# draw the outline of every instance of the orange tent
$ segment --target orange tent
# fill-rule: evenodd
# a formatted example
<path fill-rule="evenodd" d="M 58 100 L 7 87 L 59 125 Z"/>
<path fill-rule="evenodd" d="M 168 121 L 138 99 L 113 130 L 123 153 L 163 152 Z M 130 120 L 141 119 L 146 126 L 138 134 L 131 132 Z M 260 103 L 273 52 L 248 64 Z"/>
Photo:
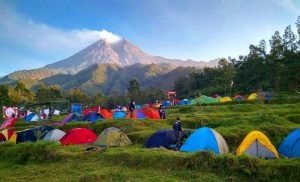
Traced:
<path fill-rule="evenodd" d="M 100 111 L 99 115 L 100 114 L 106 119 L 112 119 L 113 115 L 111 111 L 110 111 L 106 109 L 102 108 L 101 107 Z"/>

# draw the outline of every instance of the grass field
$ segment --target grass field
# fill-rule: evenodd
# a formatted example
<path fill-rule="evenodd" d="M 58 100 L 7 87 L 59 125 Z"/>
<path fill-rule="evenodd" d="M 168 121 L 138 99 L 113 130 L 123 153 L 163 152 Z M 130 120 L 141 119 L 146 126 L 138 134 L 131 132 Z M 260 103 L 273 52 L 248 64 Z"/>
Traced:
<path fill-rule="evenodd" d="M 300 103 L 293 100 L 284 102 L 279 99 L 267 104 L 257 102 L 249 103 L 237 103 L 219 104 L 204 106 L 181 106 L 167 109 L 168 119 L 163 121 L 145 120 L 108 120 L 94 123 L 74 122 L 59 128 L 66 131 L 70 128 L 83 127 L 92 129 L 96 134 L 100 134 L 104 129 L 113 126 L 118 127 L 124 131 L 134 144 L 130 147 L 112 148 L 97 152 L 83 152 L 90 145 L 72 146 L 61 146 L 57 144 L 44 142 L 17 144 L 0 144 L 0 181 L 128 181 L 248 181 L 300 181 L 300 159 L 291 159 L 265 160 L 246 156 L 238 157 L 233 154 L 235 150 L 249 131 L 259 130 L 266 134 L 277 148 L 285 137 L 293 130 L 300 127 Z M 158 149 L 143 149 L 142 146 L 148 137 L 156 131 L 163 128 L 172 128 L 172 123 L 177 116 L 181 117 L 183 128 L 191 130 L 204 126 L 215 128 L 226 140 L 230 150 L 230 154 L 218 155 L 208 152 L 186 153 L 171 151 L 162 148 Z M 19 120 L 13 129 L 20 130 L 45 123 L 37 123 L 29 124 Z M 60 116 L 47 123 L 61 120 L 64 116 Z"/>

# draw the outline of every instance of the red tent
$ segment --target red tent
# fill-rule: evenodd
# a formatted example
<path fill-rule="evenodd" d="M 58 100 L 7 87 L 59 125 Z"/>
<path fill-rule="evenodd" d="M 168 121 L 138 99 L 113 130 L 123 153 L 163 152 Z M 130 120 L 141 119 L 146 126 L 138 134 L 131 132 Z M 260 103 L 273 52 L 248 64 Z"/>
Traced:
<path fill-rule="evenodd" d="M 113 114 L 112 113 L 112 112 L 106 109 L 102 108 L 100 110 L 100 114 L 106 119 L 112 119 Z"/>
<path fill-rule="evenodd" d="M 150 108 L 145 108 L 143 109 L 142 110 L 142 111 L 148 118 L 153 119 L 160 119 L 159 113 L 156 109 Z"/>
<path fill-rule="evenodd" d="M 82 114 L 85 115 L 89 114 L 91 112 L 98 112 L 99 111 L 99 107 L 91 107 L 93 108 L 88 108 L 83 110 Z"/>
<path fill-rule="evenodd" d="M 60 140 L 61 144 L 64 145 L 68 145 L 83 144 L 92 143 L 96 141 L 96 134 L 95 134 L 90 130 L 86 128 L 76 128 L 69 130 Z"/>
<path fill-rule="evenodd" d="M 11 119 L 6 119 L 2 124 L 0 128 L 1 129 L 9 128 L 14 126 L 15 122 L 19 119 L 17 118 L 9 118 Z"/>

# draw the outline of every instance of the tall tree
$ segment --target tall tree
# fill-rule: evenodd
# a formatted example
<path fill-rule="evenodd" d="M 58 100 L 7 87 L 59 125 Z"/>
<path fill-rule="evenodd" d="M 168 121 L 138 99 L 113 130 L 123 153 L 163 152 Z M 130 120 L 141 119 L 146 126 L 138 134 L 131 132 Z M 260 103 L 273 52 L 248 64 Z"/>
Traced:
<path fill-rule="evenodd" d="M 137 101 L 138 103 L 141 97 L 141 93 L 140 84 L 137 79 L 132 79 L 131 81 L 130 79 L 128 90 L 129 97 Z"/>

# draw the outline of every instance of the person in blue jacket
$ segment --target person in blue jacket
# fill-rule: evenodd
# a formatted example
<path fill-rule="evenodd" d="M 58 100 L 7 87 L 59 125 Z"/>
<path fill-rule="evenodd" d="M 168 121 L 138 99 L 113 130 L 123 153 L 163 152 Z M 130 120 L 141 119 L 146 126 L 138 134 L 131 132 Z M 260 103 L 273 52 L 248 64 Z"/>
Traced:
<path fill-rule="evenodd" d="M 180 147 L 181 141 L 182 131 L 180 118 L 178 116 L 176 120 L 173 124 L 173 128 L 175 132 L 176 142 L 176 149 L 174 150 L 178 151 Z"/>

